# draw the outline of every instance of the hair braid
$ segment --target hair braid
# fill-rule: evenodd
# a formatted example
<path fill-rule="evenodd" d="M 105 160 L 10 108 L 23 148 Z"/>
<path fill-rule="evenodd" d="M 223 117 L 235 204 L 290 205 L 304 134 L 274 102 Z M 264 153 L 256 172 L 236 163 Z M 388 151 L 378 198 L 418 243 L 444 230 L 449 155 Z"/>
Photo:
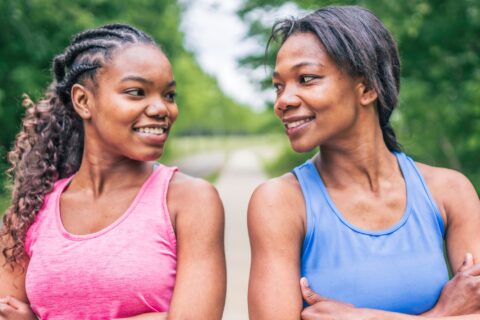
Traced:
<path fill-rule="evenodd" d="M 12 190 L 12 203 L 3 218 L 4 224 L 0 231 L 1 249 L 7 263 L 11 266 L 21 263 L 26 256 L 25 243 L 27 231 L 35 220 L 37 214 L 43 205 L 45 196 L 51 191 L 56 181 L 69 176 L 79 169 L 83 152 L 84 135 L 83 122 L 73 108 L 70 93 L 72 86 L 76 83 L 83 83 L 87 77 L 95 81 L 96 71 L 107 63 L 113 51 L 120 47 L 135 43 L 156 44 L 148 35 L 128 25 L 113 24 L 88 30 L 74 36 L 69 46 L 53 59 L 52 68 L 54 80 L 46 91 L 45 98 L 34 104 L 25 94 L 24 103 L 26 110 L 22 123 L 22 127 L 8 156 L 11 166 L 8 172 L 13 181 Z"/>
<path fill-rule="evenodd" d="M 94 39 L 98 39 L 99 37 L 108 38 L 112 38 L 123 39 L 123 37 L 121 33 L 117 31 L 105 29 L 106 28 L 100 28 L 96 29 L 92 29 L 82 32 L 75 36 L 72 40 L 72 44 L 78 43 L 83 41 L 85 40 Z"/>

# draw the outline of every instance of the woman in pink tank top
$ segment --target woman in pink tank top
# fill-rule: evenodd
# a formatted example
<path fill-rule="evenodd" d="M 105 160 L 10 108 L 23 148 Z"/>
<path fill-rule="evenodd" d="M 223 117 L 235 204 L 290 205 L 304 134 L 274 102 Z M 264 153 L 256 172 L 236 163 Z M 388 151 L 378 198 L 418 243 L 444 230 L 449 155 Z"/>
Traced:
<path fill-rule="evenodd" d="M 221 319 L 225 297 L 225 261 L 223 247 L 223 207 L 216 191 L 209 183 L 185 175 L 172 168 L 156 164 L 178 112 L 175 100 L 175 84 L 170 63 L 160 48 L 148 35 L 128 25 L 113 24 L 85 31 L 75 36 L 63 53 L 55 57 L 53 64 L 54 80 L 47 90 L 45 98 L 36 103 L 24 98 L 27 109 L 22 128 L 9 155 L 14 181 L 12 204 L 5 216 L 0 236 L 2 247 L 0 274 L 0 319 L 105 319 L 125 318 L 146 319 Z"/>

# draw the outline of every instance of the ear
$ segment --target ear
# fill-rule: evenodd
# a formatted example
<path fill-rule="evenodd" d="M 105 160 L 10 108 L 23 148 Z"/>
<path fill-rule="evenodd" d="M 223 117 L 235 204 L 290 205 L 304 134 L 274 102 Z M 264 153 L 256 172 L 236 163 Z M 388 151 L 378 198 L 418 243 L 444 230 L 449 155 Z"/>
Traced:
<path fill-rule="evenodd" d="M 371 104 L 375 102 L 378 98 L 378 94 L 375 89 L 371 88 L 371 86 L 367 85 L 366 81 L 362 78 L 357 85 L 357 91 L 359 95 L 359 101 L 362 106 L 366 106 Z"/>
<path fill-rule="evenodd" d="M 71 93 L 71 97 L 73 106 L 78 115 L 84 120 L 89 120 L 91 117 L 91 111 L 93 100 L 93 93 L 84 86 L 77 83 L 72 86 Z"/>

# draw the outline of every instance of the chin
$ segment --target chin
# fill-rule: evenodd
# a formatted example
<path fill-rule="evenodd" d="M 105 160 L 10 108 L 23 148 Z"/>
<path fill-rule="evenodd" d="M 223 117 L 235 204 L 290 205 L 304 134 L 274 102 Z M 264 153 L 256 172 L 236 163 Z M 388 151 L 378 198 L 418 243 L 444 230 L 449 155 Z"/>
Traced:
<path fill-rule="evenodd" d="M 291 140 L 291 146 L 294 151 L 298 153 L 306 153 L 311 151 L 318 147 L 317 145 L 311 145 L 303 143 L 296 142 L 292 142 Z"/>
<path fill-rule="evenodd" d="M 155 161 L 159 159 L 163 154 L 163 150 L 159 151 L 140 154 L 133 157 L 135 160 L 140 161 L 148 162 L 149 161 Z"/>

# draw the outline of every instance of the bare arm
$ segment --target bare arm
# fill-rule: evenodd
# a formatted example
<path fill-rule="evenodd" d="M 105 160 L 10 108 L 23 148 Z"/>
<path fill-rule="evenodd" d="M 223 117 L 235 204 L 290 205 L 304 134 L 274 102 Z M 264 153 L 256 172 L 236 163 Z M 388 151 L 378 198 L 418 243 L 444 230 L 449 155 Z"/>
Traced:
<path fill-rule="evenodd" d="M 480 202 L 473 186 L 465 176 L 452 170 L 429 167 L 425 165 L 419 165 L 435 200 L 446 222 L 446 240 L 448 255 L 451 267 L 454 272 L 455 276 L 445 287 L 439 300 L 434 308 L 426 315 L 459 315 L 480 312 L 480 272 L 478 267 L 470 267 L 474 264 L 480 263 L 480 216 Z M 473 260 L 467 262 L 465 267 L 464 261 L 466 252 L 473 254 Z"/>
<path fill-rule="evenodd" d="M 225 302 L 226 286 L 226 271 L 224 249 L 224 216 L 223 207 L 217 192 L 213 186 L 203 180 L 190 178 L 180 173 L 175 175 L 170 187 L 168 198 L 169 208 L 174 214 L 177 243 L 177 271 L 175 287 L 169 313 L 168 319 L 203 319 L 208 320 L 221 319 Z"/>
<path fill-rule="evenodd" d="M 23 263 L 14 267 L 6 264 L 6 261 L 0 249 L 0 319 L 36 319 L 28 304 L 28 301 L 25 289 L 25 272 L 28 265 L 28 262 Z M 0 247 L 3 249 L 8 240 L 2 239 Z"/>
<path fill-rule="evenodd" d="M 302 299 L 298 281 L 300 274 L 300 255 L 303 238 L 305 233 L 303 221 L 300 216 L 305 212 L 302 195 L 297 192 L 291 192 L 295 187 L 294 177 L 290 175 L 290 179 L 283 177 L 268 182 L 257 188 L 250 201 L 248 212 L 248 227 L 252 253 L 248 300 L 250 320 L 289 319 L 299 319 L 302 308 Z"/>

